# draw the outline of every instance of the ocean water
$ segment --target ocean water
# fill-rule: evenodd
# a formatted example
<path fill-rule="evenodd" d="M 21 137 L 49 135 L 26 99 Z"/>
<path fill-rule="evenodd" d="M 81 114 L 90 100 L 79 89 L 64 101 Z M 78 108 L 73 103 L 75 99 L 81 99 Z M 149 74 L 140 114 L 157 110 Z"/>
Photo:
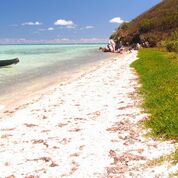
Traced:
<path fill-rule="evenodd" d="M 34 80 L 46 77 L 52 76 L 61 75 L 65 72 L 71 72 L 72 70 L 82 66 L 83 65 L 88 65 L 93 62 L 106 59 L 108 57 L 107 54 L 102 53 L 98 51 L 98 48 L 104 44 L 71 44 L 69 45 L 0 45 L 0 60 L 9 59 L 18 57 L 20 61 L 18 64 L 5 67 L 0 67 L 0 100 L 4 93 L 5 94 L 12 93 L 18 87 L 26 83 L 26 85 L 33 85 Z"/>

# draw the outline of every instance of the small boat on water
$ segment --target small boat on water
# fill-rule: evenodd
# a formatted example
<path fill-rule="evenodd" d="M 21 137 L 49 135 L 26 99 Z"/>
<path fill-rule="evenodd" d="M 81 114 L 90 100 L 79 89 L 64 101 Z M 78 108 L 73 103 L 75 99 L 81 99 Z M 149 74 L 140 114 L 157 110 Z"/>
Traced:
<path fill-rule="evenodd" d="M 18 58 L 13 58 L 15 59 L 1 60 L 0 61 L 0 67 L 6 66 L 14 64 L 16 64 L 20 61 L 19 60 Z"/>

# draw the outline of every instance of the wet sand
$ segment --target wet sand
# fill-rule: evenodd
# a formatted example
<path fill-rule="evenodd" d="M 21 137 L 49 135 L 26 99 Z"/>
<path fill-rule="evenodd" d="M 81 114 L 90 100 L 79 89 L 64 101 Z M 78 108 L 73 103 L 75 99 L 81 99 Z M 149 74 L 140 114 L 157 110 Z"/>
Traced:
<path fill-rule="evenodd" d="M 79 77 L 95 70 L 100 67 L 109 63 L 116 57 L 119 55 L 113 54 L 111 53 L 109 56 L 102 61 L 102 60 L 94 62 L 90 62 L 90 63 L 84 65 L 78 66 L 78 68 L 71 69 L 70 71 L 68 70 L 65 72 L 60 73 L 60 74 L 56 73 L 53 75 L 38 78 L 28 82 L 18 85 L 12 90 L 9 92 L 5 94 L 1 94 L 0 97 L 0 118 L 11 115 L 16 111 L 21 108 L 22 108 L 27 105 L 33 101 L 33 102 L 39 98 L 46 93 L 48 93 L 55 88 L 61 85 L 64 85 L 78 79 Z M 120 56 L 122 56 L 121 53 Z"/>

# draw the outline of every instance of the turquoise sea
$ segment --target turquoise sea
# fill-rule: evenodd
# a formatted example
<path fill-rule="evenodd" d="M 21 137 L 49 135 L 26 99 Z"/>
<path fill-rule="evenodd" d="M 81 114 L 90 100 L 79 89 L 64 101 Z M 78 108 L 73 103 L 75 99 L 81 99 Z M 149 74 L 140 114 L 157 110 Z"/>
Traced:
<path fill-rule="evenodd" d="M 17 65 L 14 65 L 6 67 L 0 67 L 0 100 L 3 94 L 7 94 L 13 92 L 17 87 L 22 86 L 26 83 L 26 85 L 33 85 L 34 80 L 51 76 L 62 75 L 67 72 L 72 74 L 72 70 L 80 67 L 84 65 L 89 65 L 93 62 L 106 59 L 108 57 L 107 54 L 102 53 L 98 51 L 98 48 L 104 44 L 76 44 L 64 45 L 59 45 L 0 45 L 0 60 L 9 59 L 18 57 L 20 61 Z M 50 82 L 47 79 L 46 82 Z M 24 90 L 26 89 L 23 87 Z"/>

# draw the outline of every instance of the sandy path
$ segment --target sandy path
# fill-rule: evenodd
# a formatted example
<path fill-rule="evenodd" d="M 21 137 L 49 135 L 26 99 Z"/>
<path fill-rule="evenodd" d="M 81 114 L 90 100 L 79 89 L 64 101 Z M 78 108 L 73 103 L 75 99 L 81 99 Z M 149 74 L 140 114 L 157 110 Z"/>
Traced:
<path fill-rule="evenodd" d="M 139 107 L 139 100 L 136 91 L 138 87 L 138 82 L 137 77 L 129 66 L 136 57 L 136 52 L 127 55 L 121 59 L 115 60 L 107 65 L 105 65 L 93 72 L 80 77 L 81 78 L 66 85 L 60 86 L 49 93 L 43 96 L 37 101 L 16 112 L 12 117 L 0 121 L 0 177 L 19 178 L 23 177 L 30 178 L 49 178 L 72 177 L 78 178 L 129 177 L 153 177 L 155 176 L 166 177 L 171 170 L 165 165 L 162 167 L 158 166 L 156 169 L 150 168 L 145 168 L 145 164 L 149 159 L 156 158 L 173 150 L 173 145 L 167 142 L 160 142 L 156 140 L 142 137 L 144 132 L 138 125 L 139 122 L 147 117 Z"/>

